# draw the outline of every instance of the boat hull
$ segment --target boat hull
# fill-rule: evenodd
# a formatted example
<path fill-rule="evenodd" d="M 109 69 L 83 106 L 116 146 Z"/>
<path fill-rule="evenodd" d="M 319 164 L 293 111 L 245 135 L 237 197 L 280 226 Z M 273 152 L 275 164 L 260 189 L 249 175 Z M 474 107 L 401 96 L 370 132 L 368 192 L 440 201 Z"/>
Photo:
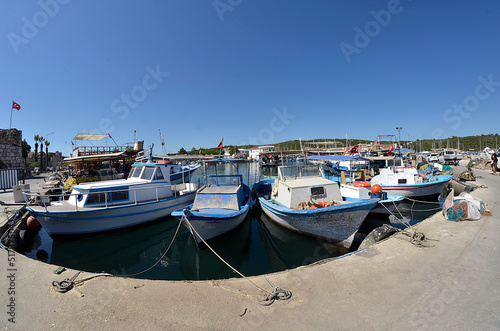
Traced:
<path fill-rule="evenodd" d="M 451 179 L 453 176 L 439 176 L 442 177 L 447 177 L 437 181 L 424 183 L 412 184 L 390 185 L 380 185 L 383 191 L 390 195 L 397 195 L 405 197 L 414 198 L 426 198 L 438 196 L 443 190 Z"/>
<path fill-rule="evenodd" d="M 246 197 L 246 203 L 240 207 L 237 211 L 219 208 L 211 209 L 201 209 L 198 211 L 192 211 L 192 205 L 173 211 L 172 216 L 182 219 L 185 214 L 193 228 L 198 232 L 198 236 L 186 222 L 184 222 L 185 226 L 189 229 L 193 237 L 199 246 L 202 244 L 203 240 L 208 241 L 220 236 L 238 227 L 245 219 L 250 208 L 250 204 L 251 200 L 250 195 L 250 190 L 245 184 L 244 189 Z"/>
<path fill-rule="evenodd" d="M 262 193 L 264 185 L 271 186 L 270 182 L 264 180 L 260 183 L 256 184 L 256 193 L 263 212 L 273 221 L 282 226 L 290 230 L 303 234 L 326 240 L 340 246 L 348 248 L 351 246 L 355 234 L 370 211 L 378 203 L 379 199 L 362 200 L 360 199 L 351 199 L 352 203 L 343 205 L 306 210 L 294 210 L 277 204 L 272 200 L 270 201 L 265 198 Z"/>
<path fill-rule="evenodd" d="M 48 234 L 54 238 L 62 238 L 66 236 L 79 236 L 111 231 L 127 227 L 135 226 L 167 216 L 174 210 L 190 204 L 194 201 L 195 191 L 171 198 L 121 206 L 116 206 L 105 208 L 83 208 L 76 211 L 53 211 L 47 212 L 44 207 L 38 206 L 27 206 L 27 208 L 37 219 Z"/>

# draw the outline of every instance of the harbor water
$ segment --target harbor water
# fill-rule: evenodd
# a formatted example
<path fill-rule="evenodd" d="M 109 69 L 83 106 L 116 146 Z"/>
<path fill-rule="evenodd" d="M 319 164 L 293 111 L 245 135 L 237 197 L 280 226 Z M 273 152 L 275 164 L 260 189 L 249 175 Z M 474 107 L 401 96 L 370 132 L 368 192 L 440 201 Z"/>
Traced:
<path fill-rule="evenodd" d="M 166 217 L 142 226 L 70 241 L 53 241 L 43 229 L 39 232 L 34 249 L 26 254 L 29 257 L 42 260 L 55 265 L 96 273 L 103 272 L 118 275 L 132 275 L 137 278 L 165 280 L 203 280 L 239 277 L 207 248 L 199 249 L 189 231 L 176 218 Z M 337 257 L 349 252 L 344 249 L 314 238 L 298 234 L 283 228 L 270 221 L 262 212 L 257 201 L 241 226 L 211 242 L 211 247 L 232 266 L 246 276 L 260 275 L 294 268 L 330 258 Z M 407 216 L 412 225 L 432 215 L 440 209 L 438 200 L 424 203 L 405 200 L 399 206 L 399 211 Z M 255 163 L 239 164 L 239 172 L 250 187 L 263 176 L 275 175 L 276 168 L 261 168 Z M 389 216 L 373 216 L 369 215 L 362 225 L 351 250 L 357 249 L 363 237 L 376 227 L 389 223 Z M 235 168 L 229 164 L 218 166 L 217 173 L 222 174 L 235 174 Z M 192 181 L 203 181 L 203 172 L 200 167 L 193 175 Z M 398 227 L 404 228 L 404 224 L 394 224 Z M 140 273 L 154 265 L 148 272 Z"/>

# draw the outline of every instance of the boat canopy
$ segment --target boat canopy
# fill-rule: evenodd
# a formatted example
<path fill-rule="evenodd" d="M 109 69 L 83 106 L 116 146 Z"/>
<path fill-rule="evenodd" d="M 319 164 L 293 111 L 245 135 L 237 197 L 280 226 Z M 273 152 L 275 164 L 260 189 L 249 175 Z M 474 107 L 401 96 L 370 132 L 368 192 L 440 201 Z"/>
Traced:
<path fill-rule="evenodd" d="M 76 164 L 74 163 L 85 162 L 99 162 L 112 160 L 121 159 L 126 156 L 129 155 L 124 151 L 121 152 L 104 154 L 92 155 L 73 157 L 69 157 L 65 158 L 62 162 L 63 165 Z"/>
<path fill-rule="evenodd" d="M 367 160 L 367 158 L 357 156 L 331 155 L 323 155 L 319 156 L 317 155 L 313 155 L 306 158 L 309 160 L 323 160 L 335 162 L 342 161 L 347 161 L 355 159 L 358 160 Z"/>

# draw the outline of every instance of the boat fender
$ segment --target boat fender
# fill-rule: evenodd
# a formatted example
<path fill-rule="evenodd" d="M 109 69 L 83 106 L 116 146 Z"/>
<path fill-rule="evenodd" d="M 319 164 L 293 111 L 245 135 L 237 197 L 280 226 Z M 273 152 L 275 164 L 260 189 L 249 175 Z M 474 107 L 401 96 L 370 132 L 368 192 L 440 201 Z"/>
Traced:
<path fill-rule="evenodd" d="M 276 178 L 273 185 L 272 192 L 272 196 L 277 196 L 278 194 L 279 179 L 277 178 Z"/>
<path fill-rule="evenodd" d="M 385 224 L 381 226 L 376 228 L 369 233 L 367 237 L 363 240 L 359 247 L 359 251 L 360 250 L 364 249 L 380 241 L 389 237 L 393 234 L 397 232 L 396 228 L 388 224 Z"/>

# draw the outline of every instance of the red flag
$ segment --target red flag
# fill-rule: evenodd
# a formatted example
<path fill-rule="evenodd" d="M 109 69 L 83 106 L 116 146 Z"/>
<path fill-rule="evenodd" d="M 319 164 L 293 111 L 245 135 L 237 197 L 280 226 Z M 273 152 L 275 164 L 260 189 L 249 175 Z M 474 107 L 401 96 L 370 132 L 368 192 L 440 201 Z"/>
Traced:
<path fill-rule="evenodd" d="M 394 144 L 392 144 L 390 150 L 388 152 L 388 156 L 391 156 L 391 153 L 394 149 Z"/>
<path fill-rule="evenodd" d="M 358 153 L 359 151 L 359 145 L 357 145 L 353 147 L 350 151 L 350 153 L 355 154 L 353 153 Z"/>
<path fill-rule="evenodd" d="M 217 148 L 218 149 L 222 149 L 223 147 L 223 139 L 222 139 Z"/>
<path fill-rule="evenodd" d="M 18 110 L 20 110 L 20 108 L 21 108 L 19 104 L 13 101 L 12 109 L 13 108 L 14 108 Z"/>
<path fill-rule="evenodd" d="M 202 149 L 200 146 L 199 155 L 201 155 Z"/>
<path fill-rule="evenodd" d="M 71 141 L 73 147 L 74 144 L 74 143 L 75 142 Z"/>
<path fill-rule="evenodd" d="M 108 133 L 109 138 L 112 138 L 110 134 Z"/>

